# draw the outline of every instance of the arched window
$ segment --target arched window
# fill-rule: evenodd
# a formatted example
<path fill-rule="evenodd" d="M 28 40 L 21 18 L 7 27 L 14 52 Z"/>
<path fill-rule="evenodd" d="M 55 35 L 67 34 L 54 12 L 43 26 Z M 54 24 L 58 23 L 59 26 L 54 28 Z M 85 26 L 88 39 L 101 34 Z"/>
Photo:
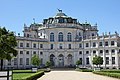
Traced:
<path fill-rule="evenodd" d="M 58 36 L 58 41 L 63 41 L 63 33 L 61 31 Z"/>
<path fill-rule="evenodd" d="M 68 33 L 67 36 L 67 41 L 72 41 L 72 38 L 71 33 Z"/>
<path fill-rule="evenodd" d="M 54 33 L 50 33 L 50 40 L 51 42 L 54 41 Z"/>
<path fill-rule="evenodd" d="M 79 31 L 79 36 L 81 36 L 81 33 Z"/>

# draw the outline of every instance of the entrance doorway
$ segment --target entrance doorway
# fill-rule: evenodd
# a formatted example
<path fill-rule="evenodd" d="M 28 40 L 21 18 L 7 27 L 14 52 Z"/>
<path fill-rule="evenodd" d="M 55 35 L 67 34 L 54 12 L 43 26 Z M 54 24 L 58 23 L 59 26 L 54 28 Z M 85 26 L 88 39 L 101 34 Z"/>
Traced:
<path fill-rule="evenodd" d="M 64 67 L 64 57 L 61 53 L 58 57 L 59 67 Z"/>
<path fill-rule="evenodd" d="M 68 65 L 70 67 L 72 67 L 72 55 L 70 53 L 67 57 Z"/>
<path fill-rule="evenodd" d="M 52 66 L 55 66 L 55 57 L 52 53 L 50 56 L 50 61 Z"/>

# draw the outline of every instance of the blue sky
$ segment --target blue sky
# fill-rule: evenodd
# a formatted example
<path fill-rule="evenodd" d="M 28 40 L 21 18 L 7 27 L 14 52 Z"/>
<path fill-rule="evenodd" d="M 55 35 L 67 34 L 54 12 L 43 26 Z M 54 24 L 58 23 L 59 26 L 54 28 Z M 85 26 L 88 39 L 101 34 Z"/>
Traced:
<path fill-rule="evenodd" d="M 109 32 L 114 33 L 116 30 L 119 34 L 120 32 L 120 28 L 119 30 L 120 24 L 120 0 L 0 0 L 0 26 L 4 26 L 11 31 L 15 31 L 17 35 L 17 33 L 22 33 L 23 29 L 23 26 L 25 22 L 28 26 L 29 25 L 32 23 L 33 23 L 33 18 L 35 18 L 36 23 L 41 23 L 44 18 L 46 18 L 54 16 L 57 12 L 57 10 L 58 8 L 63 10 L 67 15 L 78 19 L 80 23 L 84 23 L 87 19 L 87 22 L 92 24 L 93 26 L 96 22 L 98 25 L 99 33 L 102 34 L 102 32 Z"/>

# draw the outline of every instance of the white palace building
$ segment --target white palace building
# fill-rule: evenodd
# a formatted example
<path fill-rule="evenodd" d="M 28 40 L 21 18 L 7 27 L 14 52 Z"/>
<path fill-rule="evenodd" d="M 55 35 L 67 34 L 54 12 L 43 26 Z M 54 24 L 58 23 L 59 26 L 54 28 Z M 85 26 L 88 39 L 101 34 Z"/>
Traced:
<path fill-rule="evenodd" d="M 103 65 L 100 67 L 112 69 L 114 68 L 119 69 L 120 67 L 120 38 L 118 33 L 116 31 L 115 34 L 109 34 L 111 33 L 106 34 L 98 35 L 98 32 L 97 25 L 91 26 L 93 25 L 86 23 L 88 22 L 83 23 L 79 23 L 78 20 L 68 16 L 60 10 L 59 10 L 55 16 L 53 17 L 49 17 L 48 19 L 44 19 L 42 24 L 36 23 L 35 22 L 29 26 L 25 25 L 24 26 L 24 32 L 23 30 L 24 36 L 22 36 L 18 35 L 17 38 L 16 36 L 18 45 L 16 48 L 18 52 L 18 53 L 17 57 L 15 57 L 10 61 L 4 61 L 4 67 L 8 66 L 8 65 L 13 67 L 21 69 L 22 68 L 31 68 L 32 66 L 31 62 L 31 58 L 34 54 L 38 55 L 41 61 L 41 65 L 46 65 L 44 64 L 48 61 L 51 61 L 53 67 L 72 67 L 76 65 L 76 61 L 81 60 L 82 62 L 83 63 L 79 66 L 84 67 L 93 68 L 93 64 L 92 61 L 94 56 L 97 55 L 102 57 L 103 59 Z"/>

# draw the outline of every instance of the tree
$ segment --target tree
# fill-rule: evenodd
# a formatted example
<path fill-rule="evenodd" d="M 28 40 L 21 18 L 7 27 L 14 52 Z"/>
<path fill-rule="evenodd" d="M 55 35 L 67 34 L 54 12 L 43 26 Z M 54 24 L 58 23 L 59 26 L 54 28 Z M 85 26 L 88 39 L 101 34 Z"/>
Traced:
<path fill-rule="evenodd" d="M 94 58 L 93 56 L 93 62 L 92 60 L 93 64 L 94 64 L 98 67 L 101 67 L 99 66 L 103 64 L 103 58 L 99 56 L 95 56 Z"/>
<path fill-rule="evenodd" d="M 15 48 L 17 45 L 16 37 L 15 37 L 14 33 L 9 31 L 8 29 L 7 31 L 5 27 L 1 28 L 0 26 L 0 54 L 1 66 L 1 70 L 3 70 L 3 60 L 8 60 L 8 61 L 12 59 L 12 57 L 17 56 L 18 52 L 17 54 L 17 50 L 15 50 Z"/>
<path fill-rule="evenodd" d="M 51 62 L 49 61 L 46 62 L 46 67 L 50 67 L 51 66 Z"/>
<path fill-rule="evenodd" d="M 78 65 L 82 64 L 81 60 L 77 60 L 79 61 L 76 61 L 76 65 L 78 66 Z"/>
<path fill-rule="evenodd" d="M 40 60 L 38 56 L 39 55 L 33 55 L 33 57 L 31 59 L 31 64 L 33 64 L 35 66 L 39 66 L 40 64 Z"/>

